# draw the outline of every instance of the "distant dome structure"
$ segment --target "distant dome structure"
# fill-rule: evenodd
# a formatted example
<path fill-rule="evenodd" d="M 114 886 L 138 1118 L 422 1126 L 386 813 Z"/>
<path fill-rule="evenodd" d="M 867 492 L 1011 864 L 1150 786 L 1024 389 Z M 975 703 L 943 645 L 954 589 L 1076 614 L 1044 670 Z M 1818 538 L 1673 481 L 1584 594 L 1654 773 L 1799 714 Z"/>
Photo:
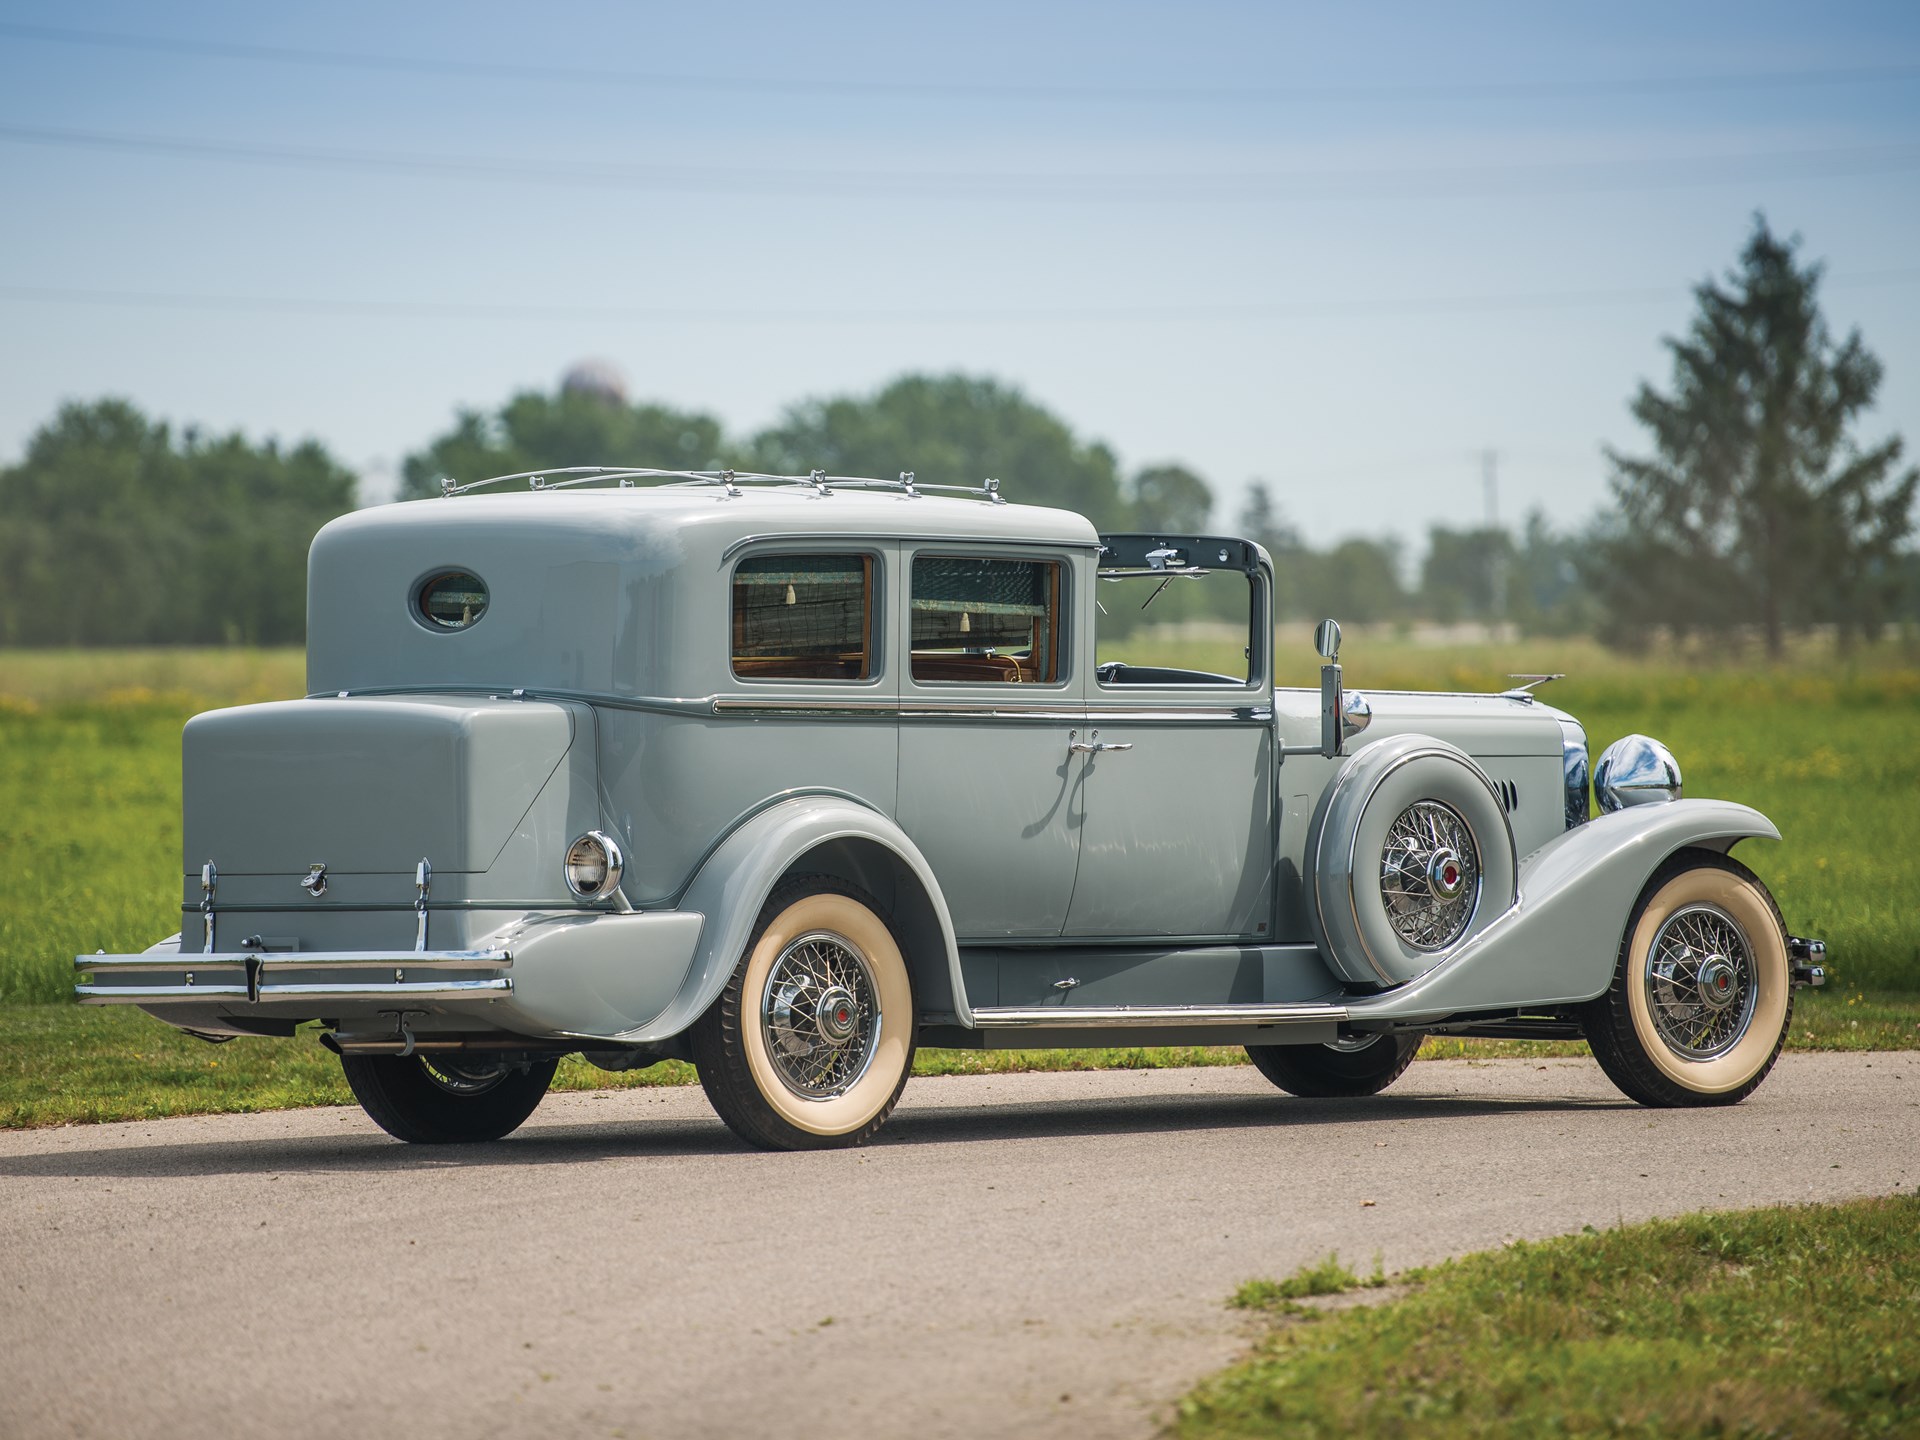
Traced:
<path fill-rule="evenodd" d="M 599 359 L 588 359 L 575 364 L 565 374 L 561 383 L 561 393 L 586 395 L 611 405 L 624 405 L 627 401 L 627 388 L 625 376 L 612 362 Z"/>

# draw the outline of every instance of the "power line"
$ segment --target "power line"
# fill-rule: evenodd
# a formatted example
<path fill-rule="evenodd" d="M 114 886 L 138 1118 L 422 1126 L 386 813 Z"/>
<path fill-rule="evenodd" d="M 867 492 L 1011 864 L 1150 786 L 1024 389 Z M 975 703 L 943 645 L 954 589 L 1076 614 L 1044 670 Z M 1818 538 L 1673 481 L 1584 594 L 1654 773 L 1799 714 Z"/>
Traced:
<path fill-rule="evenodd" d="M 1223 172 L 953 172 L 744 168 L 384 152 L 0 124 L 0 140 L 16 144 L 271 166 L 472 180 L 510 179 L 549 186 L 709 194 L 792 194 L 833 197 L 918 195 L 933 198 L 1135 202 L 1165 197 L 1254 202 L 1558 193 L 1875 175 L 1920 170 L 1920 143 L 1729 154 L 1340 170 L 1302 169 Z"/>
<path fill-rule="evenodd" d="M 1471 295 L 1295 301 L 1233 301 L 1151 306 L 877 308 L 850 306 L 790 308 L 659 307 L 611 304 L 562 305 L 201 294 L 118 289 L 0 285 L 0 299 L 31 303 L 151 308 L 194 312 L 452 320 L 567 320 L 756 325 L 1027 324 L 1106 322 L 1135 323 L 1296 320 L 1471 315 L 1606 307 L 1626 303 L 1669 302 L 1686 297 L 1688 289 L 1674 285 L 1497 295 Z M 1847 289 L 1920 283 L 1920 266 L 1825 277 L 1823 285 Z"/>
<path fill-rule="evenodd" d="M 498 81 L 619 84 L 682 91 L 895 100 L 962 100 L 1211 104 L 1406 100 L 1445 101 L 1504 100 L 1735 92 L 1783 88 L 1907 82 L 1920 78 L 1920 63 L 1628 77 L 1562 78 L 1533 81 L 1465 81 L 1317 84 L 1248 87 L 1217 84 L 1191 86 L 1079 85 L 793 77 L 658 71 L 611 67 L 550 65 L 309 48 L 89 30 L 0 22 L 0 37 L 88 48 L 337 69 Z"/>

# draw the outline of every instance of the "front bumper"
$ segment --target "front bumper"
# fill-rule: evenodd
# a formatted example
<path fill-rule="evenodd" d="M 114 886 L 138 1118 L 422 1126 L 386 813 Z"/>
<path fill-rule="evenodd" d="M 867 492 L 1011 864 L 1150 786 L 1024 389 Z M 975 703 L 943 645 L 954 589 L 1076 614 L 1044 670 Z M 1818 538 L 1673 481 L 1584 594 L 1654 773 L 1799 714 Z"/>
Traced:
<path fill-rule="evenodd" d="M 76 955 L 76 973 L 94 978 L 75 984 L 76 998 L 83 1004 L 130 1004 L 144 1007 L 271 1002 L 332 1003 L 392 1002 L 435 1003 L 506 998 L 513 993 L 511 950 L 501 948 L 451 951 L 242 952 L 191 953 L 160 950 L 134 955 Z M 443 972 L 496 972 L 455 978 Z"/>
<path fill-rule="evenodd" d="M 1794 987 L 1823 987 L 1827 981 L 1824 966 L 1826 946 L 1822 940 L 1788 936 L 1791 982 Z"/>

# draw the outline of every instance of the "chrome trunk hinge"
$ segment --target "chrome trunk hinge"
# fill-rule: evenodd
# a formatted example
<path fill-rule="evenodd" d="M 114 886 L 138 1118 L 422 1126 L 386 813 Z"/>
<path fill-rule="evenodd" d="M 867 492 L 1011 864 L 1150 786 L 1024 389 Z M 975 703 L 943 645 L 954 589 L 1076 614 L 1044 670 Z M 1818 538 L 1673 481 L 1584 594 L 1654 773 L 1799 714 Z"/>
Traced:
<path fill-rule="evenodd" d="M 203 864 L 200 883 L 203 896 L 200 906 L 203 915 L 204 931 L 204 951 L 210 954 L 215 951 L 215 896 L 218 877 L 217 869 L 210 859 Z"/>
<path fill-rule="evenodd" d="M 415 951 L 427 950 L 428 926 L 428 900 L 431 876 L 431 867 L 429 861 L 423 857 L 416 868 L 416 903 L 417 925 Z"/>

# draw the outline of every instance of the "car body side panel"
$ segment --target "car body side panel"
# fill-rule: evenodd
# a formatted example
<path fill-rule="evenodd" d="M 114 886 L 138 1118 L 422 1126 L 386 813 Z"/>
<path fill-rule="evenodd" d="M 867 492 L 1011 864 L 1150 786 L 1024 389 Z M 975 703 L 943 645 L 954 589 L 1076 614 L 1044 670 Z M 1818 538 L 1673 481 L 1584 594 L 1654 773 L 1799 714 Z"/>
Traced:
<path fill-rule="evenodd" d="M 1743 805 L 1713 800 L 1683 800 L 1608 814 L 1568 831 L 1524 859 L 1520 874 L 1520 900 L 1510 911 L 1421 978 L 1380 994 L 1347 1002 L 1352 1021 L 1433 1019 L 1488 1010 L 1563 1006 L 1588 1001 L 1603 993 L 1611 982 L 1626 922 L 1642 889 L 1659 865 L 1677 850 L 1693 846 L 1725 852 L 1744 838 L 1780 839 L 1778 830 L 1764 815 Z"/>
<path fill-rule="evenodd" d="M 1271 926 L 1273 876 L 1272 727 L 1266 720 L 1221 706 L 1216 719 L 1155 722 L 1149 708 L 1216 700 L 1213 694 L 1153 690 L 1143 701 L 1131 696 L 1144 718 L 1118 711 L 1100 720 L 1087 738 L 1128 748 L 1089 756 L 1079 865 L 1065 930 L 1073 938 L 1218 935 L 1266 942 Z"/>

